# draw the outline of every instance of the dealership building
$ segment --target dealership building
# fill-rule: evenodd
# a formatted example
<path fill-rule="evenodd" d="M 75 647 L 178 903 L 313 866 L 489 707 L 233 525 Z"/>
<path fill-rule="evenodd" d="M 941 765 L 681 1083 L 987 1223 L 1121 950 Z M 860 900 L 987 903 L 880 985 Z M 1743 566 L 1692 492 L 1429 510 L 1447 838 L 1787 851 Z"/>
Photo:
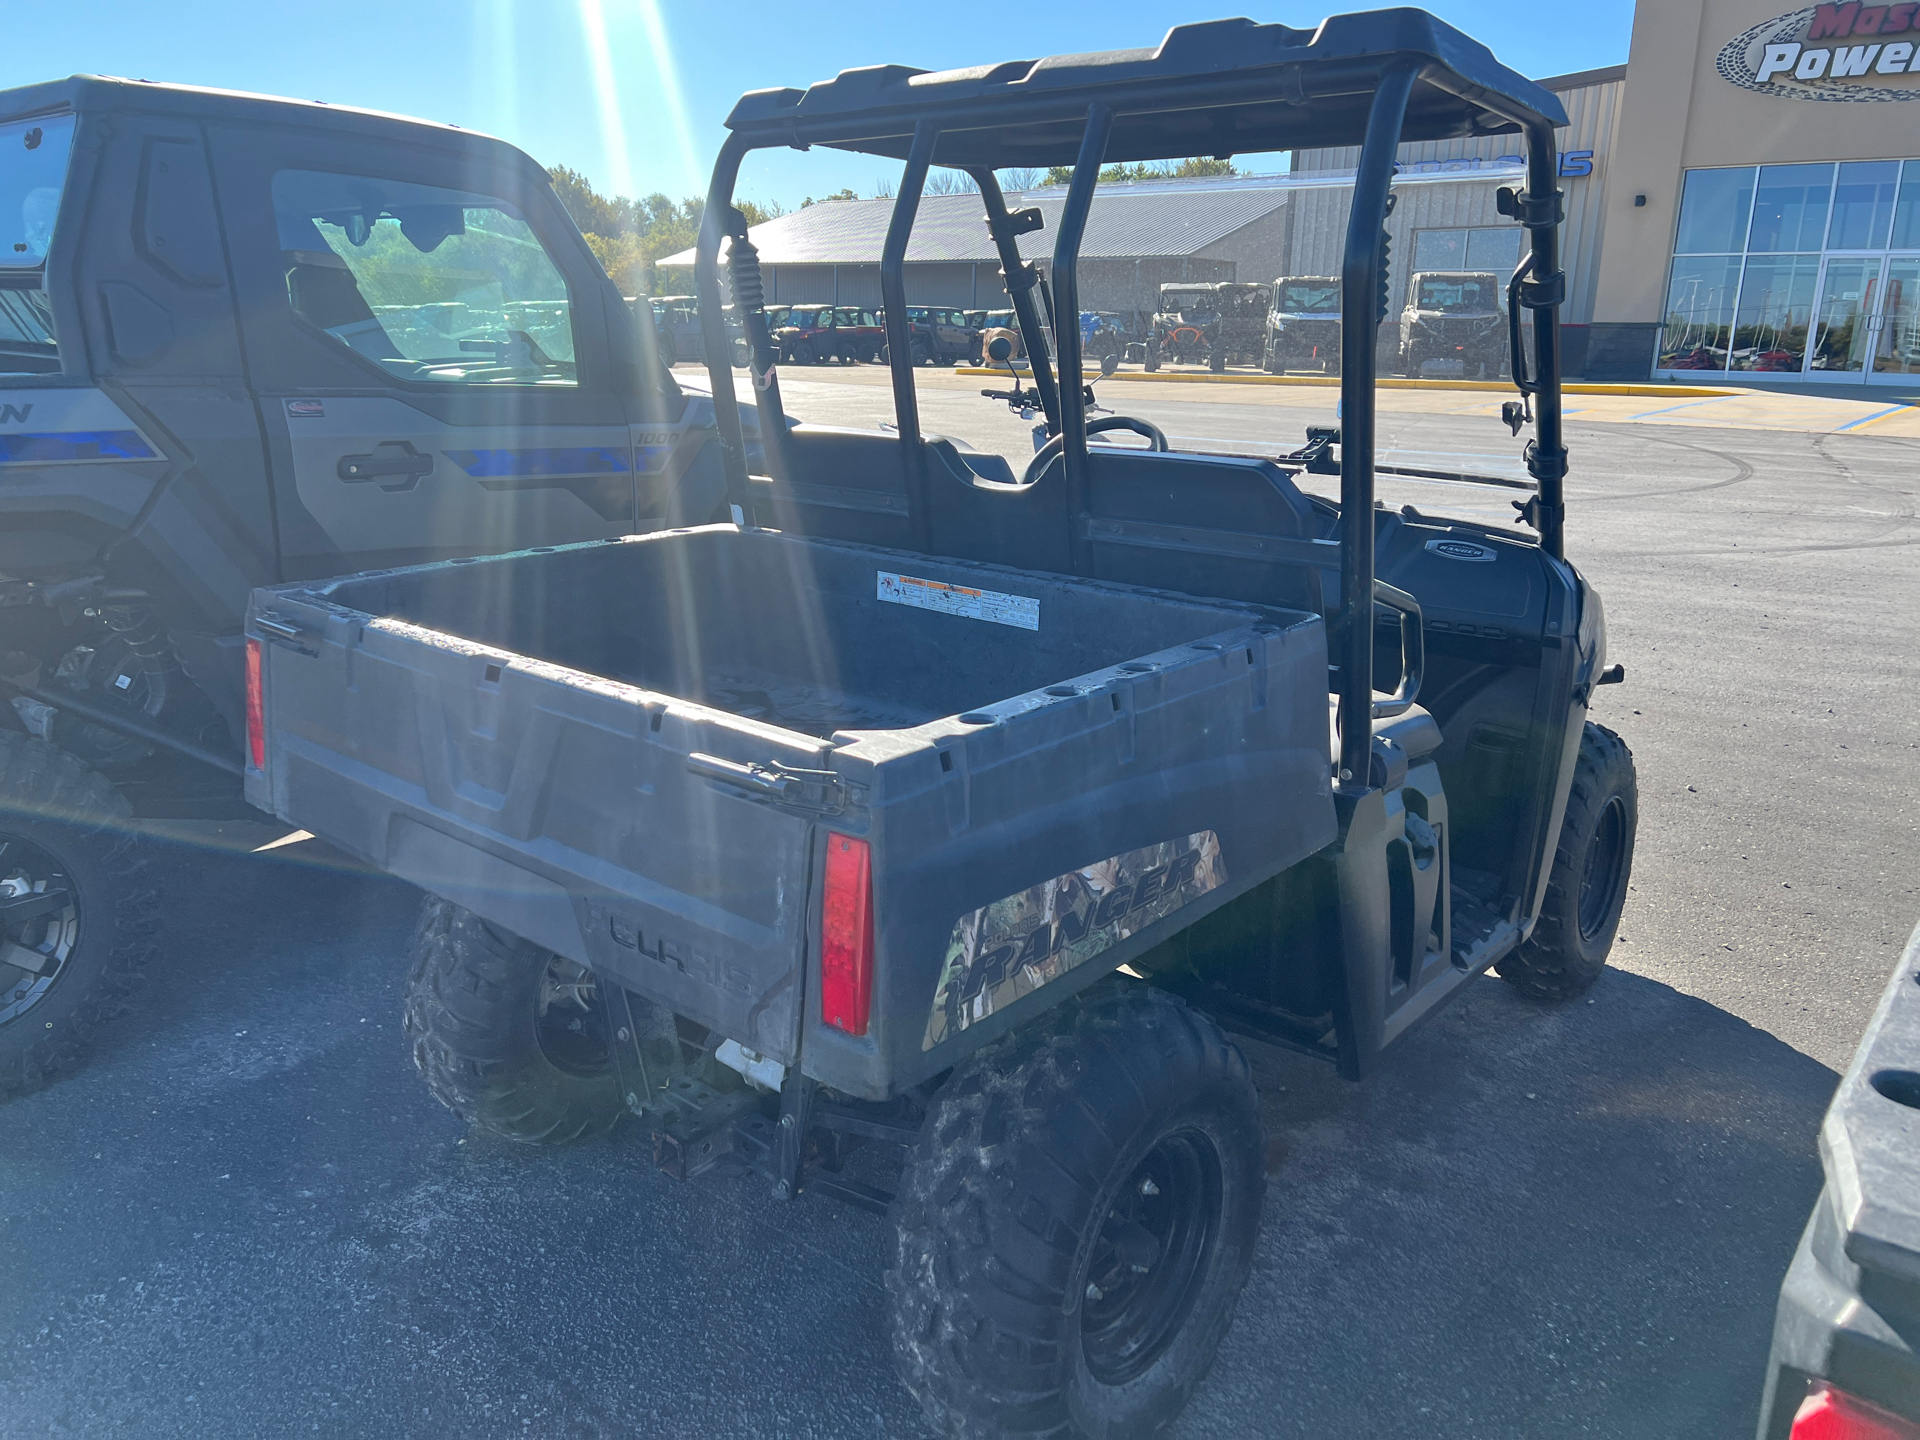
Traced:
<path fill-rule="evenodd" d="M 1780 0 L 1639 0 L 1627 64 L 1546 79 L 1571 121 L 1559 134 L 1565 209 L 1567 373 L 1590 380 L 1725 377 L 1745 383 L 1920 384 L 1920 3 L 1827 3 L 1780 11 Z M 1287 175 L 1148 187 L 1102 186 L 1090 226 L 1088 308 L 1147 310 L 1157 281 L 1204 278 L 1249 281 L 1337 273 L 1355 150 L 1297 151 Z M 1405 298 L 1410 274 L 1434 270 L 1510 273 L 1520 254 L 1521 232 L 1496 211 L 1496 192 L 1522 175 L 1514 136 L 1403 145 L 1391 233 L 1395 305 Z M 883 202 L 836 202 L 754 229 L 785 298 L 877 300 L 877 258 L 887 207 Z M 940 197 L 931 250 L 909 254 L 909 299 L 993 307 L 1003 295 L 975 198 Z M 1042 260 L 1051 240 L 1030 234 L 1022 250 Z M 1057 191 L 1023 199 L 1058 209 Z"/>

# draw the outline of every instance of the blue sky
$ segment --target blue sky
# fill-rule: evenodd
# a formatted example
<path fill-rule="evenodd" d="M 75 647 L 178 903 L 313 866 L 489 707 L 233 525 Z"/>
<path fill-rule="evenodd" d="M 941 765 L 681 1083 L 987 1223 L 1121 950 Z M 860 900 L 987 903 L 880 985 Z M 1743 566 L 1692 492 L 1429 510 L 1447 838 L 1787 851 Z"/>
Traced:
<path fill-rule="evenodd" d="M 743 90 L 810 83 L 849 67 L 885 62 L 940 69 L 1050 54 L 1153 44 L 1173 24 L 1234 14 L 1304 26 L 1315 24 L 1331 7 L 1221 0 L 1054 0 L 1039 7 L 1010 0 L 951 3 L 691 3 L 669 0 L 331 0 L 326 4 L 215 0 L 156 5 L 152 0 L 66 0 L 61 4 L 11 4 L 0 59 L 0 88 L 86 71 L 322 99 L 456 123 L 510 139 L 546 164 L 571 164 L 604 189 L 632 193 L 701 194 L 729 107 Z M 1429 9 L 1484 42 L 1512 67 L 1538 77 L 1620 63 L 1627 57 L 1633 0 L 1431 0 Z M 868 158 L 819 152 L 761 152 L 744 169 L 739 194 L 789 205 L 848 186 L 865 195 L 899 167 Z"/>

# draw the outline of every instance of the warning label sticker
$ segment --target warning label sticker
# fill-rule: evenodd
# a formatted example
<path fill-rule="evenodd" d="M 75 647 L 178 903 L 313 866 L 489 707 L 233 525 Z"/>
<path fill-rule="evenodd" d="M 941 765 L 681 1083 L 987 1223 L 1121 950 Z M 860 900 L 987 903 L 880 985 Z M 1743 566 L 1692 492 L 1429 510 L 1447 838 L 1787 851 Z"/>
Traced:
<path fill-rule="evenodd" d="M 967 587 L 889 572 L 878 572 L 877 595 L 880 600 L 1035 631 L 1039 629 L 1039 599 Z"/>

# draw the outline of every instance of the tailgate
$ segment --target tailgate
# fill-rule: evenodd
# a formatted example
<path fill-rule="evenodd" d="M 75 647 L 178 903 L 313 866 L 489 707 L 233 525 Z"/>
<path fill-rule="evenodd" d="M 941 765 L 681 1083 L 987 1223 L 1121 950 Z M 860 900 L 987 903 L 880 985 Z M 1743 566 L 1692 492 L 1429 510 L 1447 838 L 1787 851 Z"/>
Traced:
<path fill-rule="evenodd" d="M 246 775 L 250 803 L 786 1064 L 797 1057 L 799 982 L 814 822 L 847 802 L 844 790 L 798 780 L 768 795 L 769 765 L 817 773 L 828 765 L 826 743 L 544 662 L 281 590 L 255 591 L 247 633 L 259 656 L 265 765 Z"/>

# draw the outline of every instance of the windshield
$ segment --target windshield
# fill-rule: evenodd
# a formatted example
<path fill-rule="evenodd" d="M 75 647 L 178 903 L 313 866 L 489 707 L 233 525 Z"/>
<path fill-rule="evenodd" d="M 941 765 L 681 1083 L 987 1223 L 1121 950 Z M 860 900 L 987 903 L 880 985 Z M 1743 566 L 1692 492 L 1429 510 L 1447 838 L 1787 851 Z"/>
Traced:
<path fill-rule="evenodd" d="M 1497 286 L 1477 277 L 1422 277 L 1419 285 L 1417 306 L 1419 310 L 1456 314 L 1485 314 L 1497 309 Z"/>
<path fill-rule="evenodd" d="M 1337 313 L 1340 308 L 1340 288 L 1338 282 L 1287 282 L 1280 287 L 1274 309 L 1289 314 Z"/>
<path fill-rule="evenodd" d="M 576 384 L 570 300 L 565 280 L 516 207 L 495 197 L 399 181 L 289 169 L 274 175 L 272 192 L 292 307 L 298 315 L 403 380 L 446 383 Z"/>
<path fill-rule="evenodd" d="M 1214 292 L 1198 290 L 1182 291 L 1162 291 L 1161 308 L 1166 313 L 1214 313 L 1219 302 Z"/>

